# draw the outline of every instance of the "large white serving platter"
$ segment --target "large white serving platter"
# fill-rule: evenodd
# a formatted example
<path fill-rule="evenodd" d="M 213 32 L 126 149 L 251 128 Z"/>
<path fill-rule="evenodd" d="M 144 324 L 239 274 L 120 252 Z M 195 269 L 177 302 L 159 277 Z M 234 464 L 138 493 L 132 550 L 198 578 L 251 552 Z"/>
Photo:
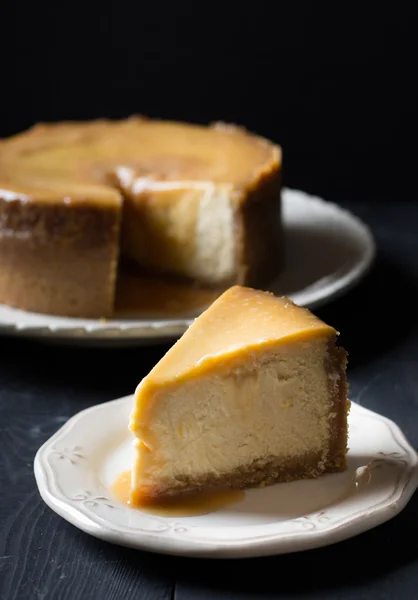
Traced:
<path fill-rule="evenodd" d="M 285 230 L 285 242 L 286 258 L 284 271 L 270 289 L 279 295 L 286 295 L 302 306 L 312 309 L 324 304 L 349 290 L 359 282 L 371 265 L 375 254 L 375 244 L 369 228 L 357 217 L 335 204 L 296 190 L 283 189 L 283 218 Z M 197 314 L 183 314 L 165 318 L 160 315 L 153 318 L 117 318 L 108 320 L 68 318 L 22 311 L 5 305 L 0 305 L 0 333 L 30 337 L 54 343 L 63 343 L 105 345 L 136 345 L 169 340 L 179 337 L 188 327 Z"/>

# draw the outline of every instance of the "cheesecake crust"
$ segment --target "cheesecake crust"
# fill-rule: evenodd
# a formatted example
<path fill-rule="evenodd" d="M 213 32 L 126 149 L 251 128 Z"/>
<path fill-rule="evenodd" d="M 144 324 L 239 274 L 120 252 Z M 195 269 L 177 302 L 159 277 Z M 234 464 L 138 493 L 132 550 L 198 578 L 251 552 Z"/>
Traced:
<path fill-rule="evenodd" d="M 350 408 L 350 402 L 347 397 L 347 386 L 346 371 L 348 355 L 344 348 L 340 347 L 335 344 L 335 340 L 330 340 L 328 344 L 328 350 L 325 362 L 325 369 L 328 374 L 329 388 L 330 395 L 333 399 L 333 405 L 331 410 L 332 418 L 330 422 L 330 428 L 331 436 L 329 453 L 327 458 L 326 467 L 326 472 L 344 471 L 347 467 L 346 457 L 348 449 L 347 445 L 348 429 L 348 424 L 347 419 Z M 335 380 L 335 375 L 339 377 Z"/>

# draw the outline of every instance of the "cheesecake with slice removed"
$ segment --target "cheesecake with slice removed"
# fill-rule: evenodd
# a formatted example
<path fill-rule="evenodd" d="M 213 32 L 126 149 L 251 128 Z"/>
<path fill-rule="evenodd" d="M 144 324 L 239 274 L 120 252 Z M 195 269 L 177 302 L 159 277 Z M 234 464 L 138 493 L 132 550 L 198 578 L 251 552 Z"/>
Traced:
<path fill-rule="evenodd" d="M 135 437 L 131 500 L 135 506 L 182 494 L 227 487 L 236 488 L 260 486 L 303 478 L 315 478 L 325 473 L 344 470 L 346 466 L 348 407 L 346 377 L 346 352 L 336 345 L 337 331 L 307 310 L 296 305 L 289 299 L 242 286 L 233 286 L 225 292 L 196 320 L 137 387 L 129 426 Z"/>
<path fill-rule="evenodd" d="M 282 262 L 283 242 L 280 216 L 281 148 L 238 127 L 221 124 L 204 126 L 134 117 L 119 121 L 102 120 L 38 125 L 28 131 L 0 142 L 0 302 L 32 311 L 77 317 L 108 317 L 113 314 L 117 273 L 121 260 L 127 259 L 156 274 L 180 276 L 203 285 L 224 289 L 236 283 L 264 287 L 279 273 Z"/>

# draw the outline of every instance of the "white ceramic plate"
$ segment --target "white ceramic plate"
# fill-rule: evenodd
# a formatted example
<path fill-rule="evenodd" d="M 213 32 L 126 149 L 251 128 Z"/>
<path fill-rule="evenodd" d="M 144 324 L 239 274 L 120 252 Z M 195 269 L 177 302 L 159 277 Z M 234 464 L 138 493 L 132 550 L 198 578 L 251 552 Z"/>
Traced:
<path fill-rule="evenodd" d="M 172 518 L 158 517 L 130 508 L 113 498 L 109 489 L 118 475 L 129 468 L 131 463 L 132 439 L 127 429 L 128 419 L 132 404 L 131 396 L 89 408 L 69 420 L 37 453 L 34 466 L 37 483 L 44 501 L 62 517 L 89 534 L 116 544 L 167 554 L 219 558 L 235 558 L 295 552 L 331 544 L 359 534 L 392 518 L 404 508 L 418 485 L 417 455 L 394 422 L 352 403 L 349 420 L 350 432 L 347 472 L 323 476 L 316 480 L 307 480 L 246 491 L 242 501 L 210 514 L 196 517 Z"/>
<path fill-rule="evenodd" d="M 283 193 L 283 215 L 285 230 L 286 262 L 285 269 L 278 281 L 271 288 L 275 293 L 290 296 L 297 304 L 313 309 L 347 291 L 357 283 L 370 267 L 375 254 L 375 247 L 372 235 L 367 226 L 355 216 L 337 205 L 295 190 L 285 189 Z M 196 314 L 184 314 L 175 318 L 133 319 L 111 319 L 106 322 L 93 319 L 80 319 L 59 317 L 22 311 L 0 304 L 0 333 L 28 336 L 56 342 L 123 345 L 146 343 L 178 337 L 187 329 Z"/>

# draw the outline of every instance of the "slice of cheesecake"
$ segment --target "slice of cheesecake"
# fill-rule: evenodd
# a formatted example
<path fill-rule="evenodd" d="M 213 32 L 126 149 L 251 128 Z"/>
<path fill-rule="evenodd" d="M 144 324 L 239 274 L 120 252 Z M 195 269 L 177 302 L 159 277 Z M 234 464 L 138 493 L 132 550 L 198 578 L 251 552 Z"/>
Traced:
<path fill-rule="evenodd" d="M 114 311 L 115 276 L 119 254 L 156 273 L 183 276 L 204 285 L 224 288 L 236 283 L 265 287 L 280 270 L 283 252 L 280 216 L 281 150 L 275 144 L 237 127 L 219 124 L 208 127 L 136 117 L 120 121 L 103 120 L 39 125 L 26 132 L 0 142 L 0 302 L 33 311 L 84 317 L 109 317 Z"/>
<path fill-rule="evenodd" d="M 345 470 L 347 445 L 346 352 L 336 345 L 337 332 L 308 311 L 283 298 L 249 288 L 234 286 L 225 292 L 199 317 L 138 386 L 129 426 L 135 437 L 135 456 L 132 474 L 132 503 L 138 505 L 156 498 L 172 497 L 178 494 L 219 487 L 241 488 L 319 476 L 324 473 Z"/>

